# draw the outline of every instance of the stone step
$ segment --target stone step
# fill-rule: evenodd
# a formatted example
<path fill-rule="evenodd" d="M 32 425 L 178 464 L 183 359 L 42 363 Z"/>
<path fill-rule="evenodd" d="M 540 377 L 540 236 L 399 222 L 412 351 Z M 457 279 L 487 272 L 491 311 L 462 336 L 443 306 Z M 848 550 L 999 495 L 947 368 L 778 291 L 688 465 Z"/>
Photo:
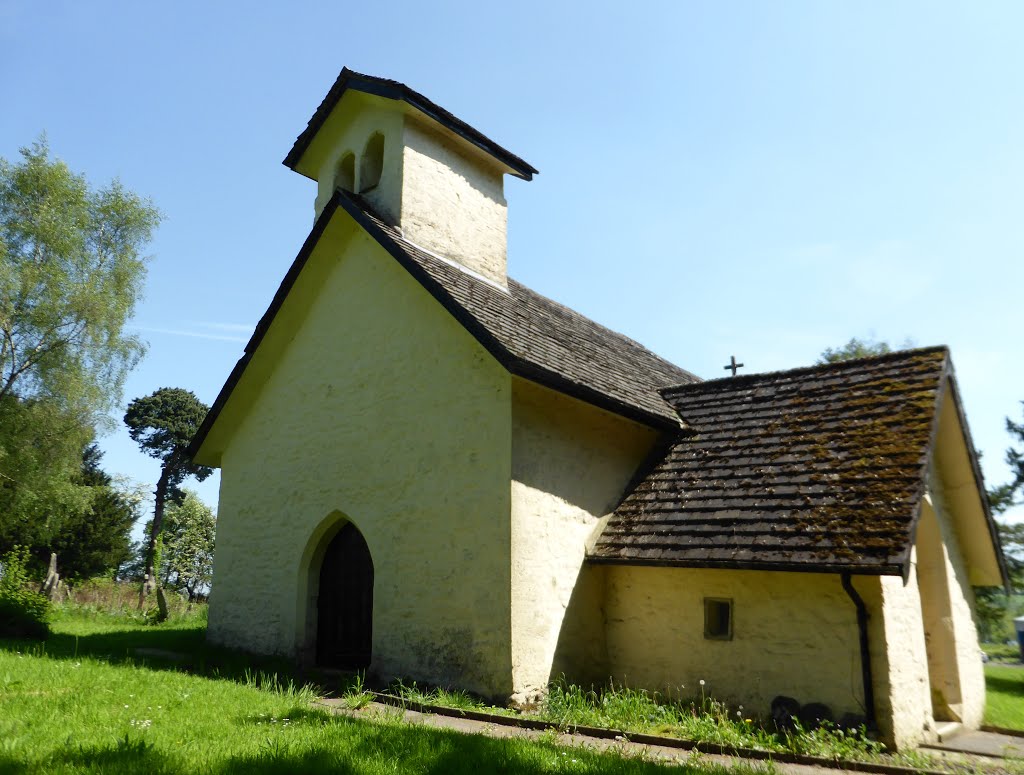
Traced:
<path fill-rule="evenodd" d="M 964 731 L 963 725 L 959 722 L 949 721 L 937 721 L 936 726 L 937 738 L 938 742 L 947 742 Z"/>

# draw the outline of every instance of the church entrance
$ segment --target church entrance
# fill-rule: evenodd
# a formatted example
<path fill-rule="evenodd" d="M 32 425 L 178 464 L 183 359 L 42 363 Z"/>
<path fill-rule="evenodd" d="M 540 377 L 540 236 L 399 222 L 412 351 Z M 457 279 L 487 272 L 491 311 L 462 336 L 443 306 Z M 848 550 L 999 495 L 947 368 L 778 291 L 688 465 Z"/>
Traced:
<path fill-rule="evenodd" d="M 960 721 L 962 710 L 961 685 L 950 596 L 948 565 L 937 518 L 931 506 L 924 503 L 917 533 L 917 578 L 921 597 L 922 611 L 932 702 L 933 718 L 940 721 Z"/>
<path fill-rule="evenodd" d="M 317 605 L 317 664 L 324 667 L 354 670 L 368 667 L 371 660 L 373 594 L 374 570 L 370 552 L 363 536 L 352 523 L 344 526 L 326 548 L 320 571 Z"/>

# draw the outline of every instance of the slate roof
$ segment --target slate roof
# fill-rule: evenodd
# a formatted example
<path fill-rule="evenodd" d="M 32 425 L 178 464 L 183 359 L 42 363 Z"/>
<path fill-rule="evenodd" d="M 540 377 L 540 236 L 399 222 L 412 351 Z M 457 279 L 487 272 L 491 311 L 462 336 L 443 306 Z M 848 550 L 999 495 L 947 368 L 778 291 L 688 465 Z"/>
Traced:
<path fill-rule="evenodd" d="M 699 380 L 695 375 L 666 361 L 633 340 L 600 325 L 509 278 L 507 292 L 406 241 L 398 230 L 380 220 L 362 198 L 337 190 L 325 208 L 258 325 L 189 448 L 189 455 L 195 456 L 258 347 L 331 217 L 341 207 L 430 292 L 488 351 L 512 373 L 653 427 L 677 431 L 683 426 L 676 412 L 660 393 L 660 388 Z"/>
<path fill-rule="evenodd" d="M 678 428 L 680 424 L 677 414 L 659 392 L 661 388 L 699 380 L 695 375 L 666 361 L 632 339 L 615 332 L 509 278 L 507 293 L 404 239 L 400 231 L 377 218 L 362 198 L 338 191 L 339 201 L 383 246 L 404 264 L 511 372 L 649 424 Z"/>
<path fill-rule="evenodd" d="M 342 71 L 283 161 L 284 165 L 294 170 L 319 129 L 347 90 L 351 89 L 407 103 L 508 166 L 516 176 L 529 181 L 538 171 L 526 162 L 431 100 L 400 82 L 359 73 L 345 67 Z"/>
<path fill-rule="evenodd" d="M 906 571 L 914 526 L 924 491 L 926 470 L 936 430 L 938 402 L 950 372 L 947 349 L 939 347 L 775 373 L 748 375 L 680 386 L 662 392 L 689 426 L 692 435 L 676 437 L 615 511 L 592 552 L 591 561 L 636 564 L 836 571 L 897 575 Z"/>

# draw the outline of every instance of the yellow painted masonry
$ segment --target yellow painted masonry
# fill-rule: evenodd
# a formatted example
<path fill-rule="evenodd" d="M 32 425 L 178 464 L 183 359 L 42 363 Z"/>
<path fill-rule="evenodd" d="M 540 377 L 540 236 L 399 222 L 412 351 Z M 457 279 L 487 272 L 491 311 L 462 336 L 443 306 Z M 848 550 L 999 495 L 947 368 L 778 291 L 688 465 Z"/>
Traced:
<path fill-rule="evenodd" d="M 303 158 L 303 168 L 316 169 L 315 176 L 318 183 L 315 211 L 317 217 L 340 183 L 339 168 L 344 157 L 351 153 L 354 157 L 354 192 L 362 194 L 386 221 L 397 225 L 400 216 L 403 181 L 403 133 L 404 115 L 393 101 L 357 92 L 347 92 L 339 105 L 330 114 Z M 362 159 L 373 134 L 381 134 L 385 138 L 381 180 L 370 189 L 366 189 L 362 176 Z"/>
<path fill-rule="evenodd" d="M 456 144 L 452 133 L 433 130 L 409 116 L 404 123 L 404 181 L 401 206 L 401 227 L 405 236 L 416 244 L 456 261 L 503 287 L 507 284 L 507 207 L 503 192 L 503 170 L 487 157 L 466 153 L 465 144 Z"/>
<path fill-rule="evenodd" d="M 838 715 L 848 712 L 863 714 L 863 688 L 856 611 L 838 575 L 684 568 L 607 566 L 607 644 L 611 673 L 619 683 L 691 697 L 703 692 L 766 716 L 776 695 L 791 696 L 802 703 L 824 702 Z M 730 599 L 733 603 L 733 639 L 711 640 L 704 637 L 704 597 Z"/>
<path fill-rule="evenodd" d="M 933 466 L 930 471 L 928 492 L 921 523 L 935 523 L 941 539 L 943 566 L 949 590 L 948 621 L 943 621 L 943 627 L 948 628 L 954 644 L 955 671 L 958 676 L 961 707 L 955 710 L 965 727 L 978 728 L 984 717 L 985 681 L 976 625 L 976 603 L 958 528 L 949 507 L 943 477 L 938 468 Z"/>
<path fill-rule="evenodd" d="M 859 580 L 858 587 L 869 609 L 869 644 L 874 680 L 877 720 L 882 739 L 889 745 L 901 749 L 912 747 L 925 740 L 934 740 L 934 723 L 932 717 L 920 596 L 916 579 L 913 572 L 906 583 L 900 576 L 869 577 Z"/>
<path fill-rule="evenodd" d="M 314 601 L 318 554 L 345 520 L 351 520 L 365 536 L 374 564 L 372 673 L 454 684 L 491 697 L 511 693 L 510 556 L 511 376 L 414 280 L 339 209 L 332 219 L 224 411 L 216 428 L 203 447 L 212 456 L 223 449 L 218 546 L 209 630 L 211 640 L 258 652 L 308 656 L 316 626 Z"/>
<path fill-rule="evenodd" d="M 544 691 L 550 680 L 563 674 L 584 684 L 603 683 L 608 676 L 602 611 L 604 590 L 602 569 L 584 563 L 585 555 L 605 523 L 602 518 L 614 508 L 638 466 L 650 450 L 658 435 L 651 429 L 517 377 L 512 382 L 512 475 L 511 498 L 512 549 L 512 659 L 516 700 L 529 701 Z"/>
<path fill-rule="evenodd" d="M 503 175 L 506 170 L 500 163 L 400 102 L 352 91 L 346 93 L 318 132 L 302 159 L 300 170 L 319 181 L 315 209 L 317 216 L 346 176 L 339 172 L 344 158 L 354 155 L 354 192 L 362 194 L 384 220 L 401 228 L 405 237 L 420 246 L 455 261 L 501 286 L 507 286 L 507 205 L 503 191 Z M 375 134 L 384 137 L 381 181 L 371 186 L 365 178 L 363 167 L 370 141 Z"/>

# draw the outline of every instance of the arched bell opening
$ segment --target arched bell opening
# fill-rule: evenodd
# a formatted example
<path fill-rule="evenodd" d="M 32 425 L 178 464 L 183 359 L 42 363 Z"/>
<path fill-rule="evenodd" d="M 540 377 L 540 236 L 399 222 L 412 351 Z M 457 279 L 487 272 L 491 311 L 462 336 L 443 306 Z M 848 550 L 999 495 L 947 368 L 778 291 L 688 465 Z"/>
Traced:
<path fill-rule="evenodd" d="M 336 169 L 335 180 L 335 188 L 340 188 L 348 192 L 354 192 L 355 188 L 355 157 L 353 153 L 347 152 L 341 159 Z"/>
<path fill-rule="evenodd" d="M 378 185 L 382 176 L 384 157 L 384 136 L 379 133 L 374 133 L 367 140 L 360 162 L 359 193 L 370 191 Z"/>

